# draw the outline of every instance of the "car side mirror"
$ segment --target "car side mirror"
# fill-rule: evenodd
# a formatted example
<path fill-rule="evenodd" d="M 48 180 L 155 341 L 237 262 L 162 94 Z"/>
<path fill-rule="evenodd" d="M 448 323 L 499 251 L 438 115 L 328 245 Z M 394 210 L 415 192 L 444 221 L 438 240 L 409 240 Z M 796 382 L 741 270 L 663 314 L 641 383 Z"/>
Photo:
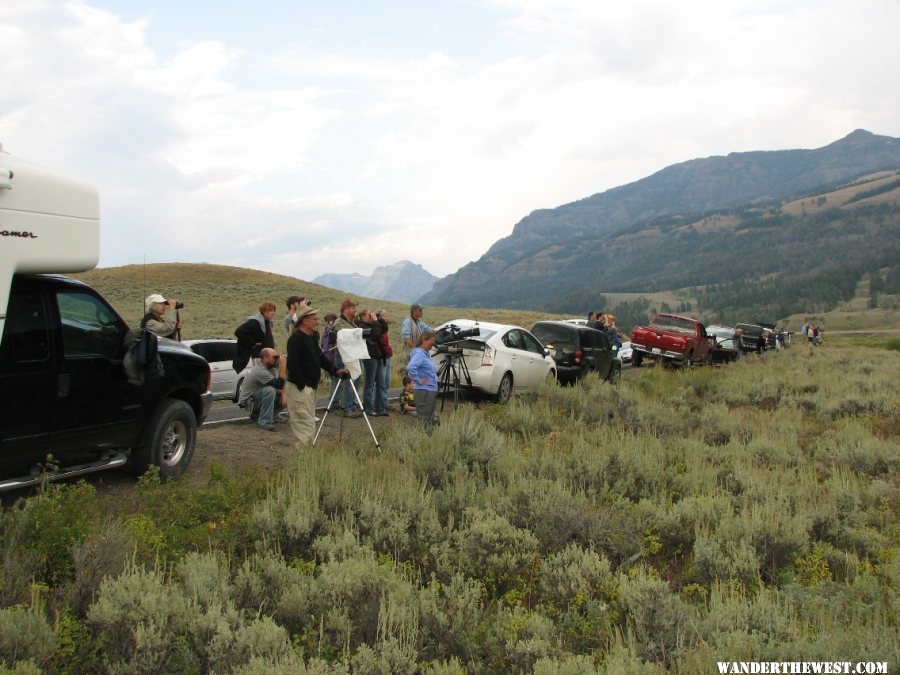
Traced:
<path fill-rule="evenodd" d="M 543 350 L 544 356 L 550 356 L 551 353 L 550 350 L 545 347 Z"/>

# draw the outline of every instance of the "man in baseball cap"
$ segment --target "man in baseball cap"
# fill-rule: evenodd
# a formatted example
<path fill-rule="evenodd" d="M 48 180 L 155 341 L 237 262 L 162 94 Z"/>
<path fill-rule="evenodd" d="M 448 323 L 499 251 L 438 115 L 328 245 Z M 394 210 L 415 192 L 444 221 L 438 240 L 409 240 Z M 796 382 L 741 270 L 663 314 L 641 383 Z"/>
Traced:
<path fill-rule="evenodd" d="M 410 316 L 404 319 L 401 326 L 401 336 L 407 353 L 417 346 L 418 337 L 422 332 L 433 330 L 430 326 L 422 320 L 424 308 L 420 303 L 415 303 L 410 306 Z"/>

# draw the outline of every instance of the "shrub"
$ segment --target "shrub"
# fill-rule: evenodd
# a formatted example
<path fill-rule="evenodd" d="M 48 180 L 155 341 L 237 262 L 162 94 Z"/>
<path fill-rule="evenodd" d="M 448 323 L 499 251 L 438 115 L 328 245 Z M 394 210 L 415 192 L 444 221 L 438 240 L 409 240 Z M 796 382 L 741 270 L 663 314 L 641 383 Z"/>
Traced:
<path fill-rule="evenodd" d="M 0 661 L 11 669 L 21 662 L 30 662 L 36 665 L 48 662 L 56 650 L 58 641 L 55 632 L 41 611 L 35 608 L 15 607 L 0 610 Z"/>

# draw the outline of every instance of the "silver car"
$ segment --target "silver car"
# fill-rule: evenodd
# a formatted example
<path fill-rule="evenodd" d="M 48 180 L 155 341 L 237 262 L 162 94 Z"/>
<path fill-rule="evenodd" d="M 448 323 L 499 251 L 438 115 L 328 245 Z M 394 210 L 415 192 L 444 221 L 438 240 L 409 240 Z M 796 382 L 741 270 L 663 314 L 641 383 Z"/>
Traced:
<path fill-rule="evenodd" d="M 211 387 L 214 400 L 231 400 L 236 403 L 239 396 L 241 383 L 246 370 L 240 374 L 236 373 L 232 365 L 236 352 L 236 340 L 219 338 L 206 337 L 201 339 L 185 340 L 181 342 L 195 353 L 203 357 L 209 364 L 211 372 Z"/>

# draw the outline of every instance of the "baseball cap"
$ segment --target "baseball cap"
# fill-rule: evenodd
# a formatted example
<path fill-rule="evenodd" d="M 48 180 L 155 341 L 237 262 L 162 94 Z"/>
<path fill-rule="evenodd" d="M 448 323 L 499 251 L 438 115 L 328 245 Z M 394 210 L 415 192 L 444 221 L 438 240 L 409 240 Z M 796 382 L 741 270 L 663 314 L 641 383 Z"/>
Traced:
<path fill-rule="evenodd" d="M 419 311 L 423 311 L 424 309 L 422 305 L 417 303 L 410 305 L 410 312 Z"/>
<path fill-rule="evenodd" d="M 160 294 L 150 294 L 145 300 L 145 307 L 148 311 L 150 307 L 153 303 L 168 304 L 168 302 L 165 297 Z"/>

